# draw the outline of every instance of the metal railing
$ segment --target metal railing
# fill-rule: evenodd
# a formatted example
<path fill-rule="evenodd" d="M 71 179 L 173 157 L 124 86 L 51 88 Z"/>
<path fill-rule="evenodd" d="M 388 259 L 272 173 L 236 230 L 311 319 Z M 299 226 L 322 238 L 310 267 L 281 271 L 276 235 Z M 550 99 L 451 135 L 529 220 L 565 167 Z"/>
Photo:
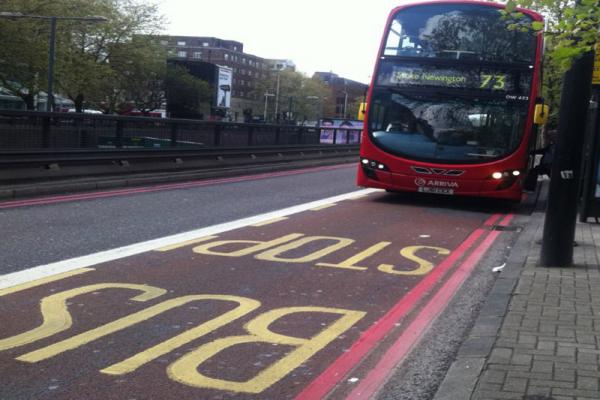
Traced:
<path fill-rule="evenodd" d="M 12 110 L 0 110 L 0 152 L 50 149 L 101 149 L 168 148 L 213 148 L 333 144 L 358 144 L 360 137 L 360 129 L 347 127 L 331 127 L 258 124 L 143 117 L 71 113 L 59 113 Z"/>

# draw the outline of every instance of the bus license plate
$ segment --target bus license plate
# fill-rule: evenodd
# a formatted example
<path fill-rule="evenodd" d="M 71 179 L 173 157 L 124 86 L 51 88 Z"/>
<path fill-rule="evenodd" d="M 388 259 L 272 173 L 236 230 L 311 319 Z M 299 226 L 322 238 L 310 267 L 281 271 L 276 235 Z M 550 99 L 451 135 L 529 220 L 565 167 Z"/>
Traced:
<path fill-rule="evenodd" d="M 454 190 L 449 188 L 427 187 L 419 187 L 417 192 L 428 193 L 439 194 L 448 195 L 452 195 L 454 194 Z"/>

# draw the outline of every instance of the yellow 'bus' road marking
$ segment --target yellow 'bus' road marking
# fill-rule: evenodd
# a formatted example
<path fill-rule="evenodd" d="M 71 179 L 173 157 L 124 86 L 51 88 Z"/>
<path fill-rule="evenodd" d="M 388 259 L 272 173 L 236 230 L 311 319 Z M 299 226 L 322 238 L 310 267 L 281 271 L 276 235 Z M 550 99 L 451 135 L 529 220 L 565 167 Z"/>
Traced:
<path fill-rule="evenodd" d="M 255 394 L 260 393 L 280 380 L 341 335 L 367 314 L 365 312 L 342 309 L 322 307 L 289 307 L 269 311 L 264 313 L 247 323 L 244 327 L 248 334 L 219 338 L 203 345 L 189 352 L 171 364 L 167 369 L 168 376 L 175 381 L 189 386 L 203 388 Z M 221 352 L 237 345 L 243 345 L 249 343 L 264 343 L 278 345 L 295 346 L 293 350 L 264 369 L 252 378 L 243 382 L 227 380 L 204 375 L 199 367 L 205 362 Z M 308 339 L 280 334 L 268 329 L 274 322 L 288 315 L 298 313 L 316 313 L 337 314 L 341 316 L 327 326 L 317 334 Z"/>
<path fill-rule="evenodd" d="M 262 222 L 251 225 L 253 227 L 260 227 L 274 223 L 286 220 L 289 218 L 287 217 L 278 217 L 280 218 L 276 218 Z"/>
<path fill-rule="evenodd" d="M 26 332 L 9 337 L 0 339 L 0 351 L 5 350 L 35 342 L 71 328 L 73 321 L 71 315 L 68 310 L 68 300 L 77 296 L 105 289 L 123 289 L 140 291 L 143 293 L 131 298 L 134 301 L 144 302 L 160 296 L 167 292 L 165 289 L 144 285 L 120 283 L 104 283 L 90 285 L 68 290 L 45 297 L 40 302 L 40 310 L 42 315 L 43 321 L 41 325 Z"/>
<path fill-rule="evenodd" d="M 23 355 L 18 357 L 18 360 L 32 363 L 41 361 L 76 348 L 154 317 L 167 311 L 193 301 L 214 300 L 237 302 L 238 306 L 224 314 L 203 323 L 179 335 L 110 367 L 101 372 L 118 375 L 130 372 L 142 365 L 159 357 L 193 340 L 205 335 L 230 322 L 241 317 L 260 306 L 260 302 L 247 298 L 223 295 L 189 295 L 177 298 L 170 299 L 96 328 Z"/>
<path fill-rule="evenodd" d="M 29 282 L 4 289 L 0 289 L 0 297 L 17 292 L 42 285 L 48 283 L 64 279 L 65 278 L 82 274 L 96 270 L 93 268 L 82 268 L 70 271 L 44 278 L 39 279 Z"/>

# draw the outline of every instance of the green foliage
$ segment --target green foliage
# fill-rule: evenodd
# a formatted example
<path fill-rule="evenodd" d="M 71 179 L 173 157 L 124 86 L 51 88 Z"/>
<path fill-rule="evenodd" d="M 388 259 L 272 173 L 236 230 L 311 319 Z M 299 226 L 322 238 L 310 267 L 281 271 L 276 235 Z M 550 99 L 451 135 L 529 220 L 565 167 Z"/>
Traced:
<path fill-rule="evenodd" d="M 193 118 L 198 119 L 210 113 L 209 104 L 211 100 L 212 92 L 209 84 L 202 80 L 191 75 L 185 67 L 180 66 L 168 65 L 166 75 L 165 82 L 166 96 L 169 100 L 169 110 L 174 118 Z"/>
<path fill-rule="evenodd" d="M 529 25 L 532 30 L 543 33 L 548 46 L 549 57 L 553 63 L 557 63 L 562 71 L 568 69 L 574 59 L 591 50 L 598 40 L 600 27 L 600 8 L 597 0 L 509 0 L 507 4 L 507 11 L 515 15 L 517 5 L 540 12 L 546 18 L 546 28 L 544 32 L 544 24 L 536 21 Z"/>
<path fill-rule="evenodd" d="M 0 36 L 4 39 L 0 48 L 0 84 L 15 95 L 22 97 L 29 109 L 33 108 L 34 98 L 46 84 L 46 75 L 48 59 L 48 42 L 49 24 L 37 20 L 19 19 L 0 19 Z M 30 0 L 5 0 L 2 4 L 2 10 L 21 11 L 25 13 L 35 13 L 39 11 L 38 1 Z"/>
<path fill-rule="evenodd" d="M 138 0 L 3 0 L 0 11 L 21 13 L 27 15 L 70 17 L 104 16 L 107 22 L 97 22 L 63 19 L 58 20 L 56 33 L 55 90 L 74 101 L 77 109 L 81 110 L 84 105 L 103 109 L 107 112 L 114 112 L 120 103 L 128 101 L 145 109 L 160 105 L 159 94 L 165 72 L 166 54 L 160 45 L 153 42 L 152 36 L 159 32 L 164 20 L 159 14 L 157 6 Z M 8 38 L 0 48 L 0 84 L 16 95 L 34 97 L 47 86 L 48 49 L 50 23 L 48 19 L 18 18 L 14 19 L 0 18 L 0 37 Z"/>
<path fill-rule="evenodd" d="M 301 122 L 305 120 L 315 120 L 323 115 L 324 110 L 327 106 L 326 103 L 329 90 L 320 80 L 310 78 L 303 74 L 295 71 L 286 70 L 272 73 L 266 78 L 258 81 L 253 92 L 256 97 L 265 100 L 265 93 L 274 95 L 267 97 L 267 120 L 272 121 L 277 120 L 276 109 L 281 121 L 283 119 L 288 119 Z M 274 106 L 277 100 L 277 107 Z"/>
<path fill-rule="evenodd" d="M 529 29 L 544 35 L 545 45 L 543 95 L 551 107 L 551 114 L 557 114 L 560 101 L 560 93 L 562 82 L 562 76 L 576 58 L 593 49 L 599 38 L 600 24 L 600 8 L 598 0 L 509 0 L 506 9 L 512 17 L 517 14 L 516 6 L 534 10 L 542 14 L 545 19 L 545 25 L 538 22 L 530 23 Z"/>

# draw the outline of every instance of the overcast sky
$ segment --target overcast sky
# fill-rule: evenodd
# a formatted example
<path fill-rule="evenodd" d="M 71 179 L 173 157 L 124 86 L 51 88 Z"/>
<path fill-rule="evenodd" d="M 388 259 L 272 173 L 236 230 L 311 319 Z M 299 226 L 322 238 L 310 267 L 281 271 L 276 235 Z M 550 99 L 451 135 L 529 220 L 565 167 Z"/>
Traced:
<path fill-rule="evenodd" d="M 370 82 L 374 62 L 386 19 L 391 9 L 407 0 L 207 0 L 159 0 L 160 7 L 170 24 L 164 28 L 168 35 L 211 36 L 223 39 L 241 41 L 244 45 L 244 52 L 265 58 L 290 59 L 296 64 L 297 70 L 311 76 L 316 71 L 331 71 L 343 77 L 366 83 Z"/>

